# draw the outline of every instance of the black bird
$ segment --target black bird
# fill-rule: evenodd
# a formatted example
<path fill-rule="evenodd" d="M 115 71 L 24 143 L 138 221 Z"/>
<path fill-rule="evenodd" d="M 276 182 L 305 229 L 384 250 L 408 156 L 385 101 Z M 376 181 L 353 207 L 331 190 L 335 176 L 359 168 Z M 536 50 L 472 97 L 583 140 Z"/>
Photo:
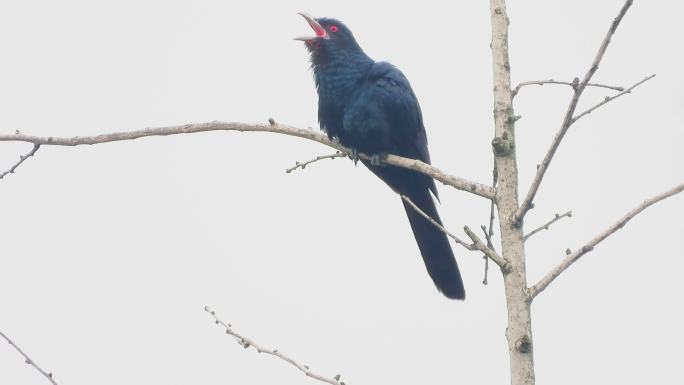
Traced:
<path fill-rule="evenodd" d="M 387 62 L 376 62 L 367 56 L 356 41 L 351 31 L 339 20 L 328 18 L 315 18 L 300 12 L 315 32 L 315 36 L 298 38 L 304 42 L 309 52 L 319 99 L 318 119 L 321 127 L 331 139 L 336 138 L 339 142 L 353 150 L 374 156 L 372 161 L 361 160 L 365 166 L 398 193 L 405 195 L 434 220 L 442 224 L 430 192 L 439 198 L 433 178 L 427 175 L 403 168 L 379 165 L 380 156 L 389 153 L 430 163 L 426 134 L 418 101 L 408 81 L 401 71 Z M 405 210 L 428 272 L 437 287 L 446 297 L 454 299 L 465 299 L 465 293 L 458 267 L 446 235 L 403 200 Z"/>

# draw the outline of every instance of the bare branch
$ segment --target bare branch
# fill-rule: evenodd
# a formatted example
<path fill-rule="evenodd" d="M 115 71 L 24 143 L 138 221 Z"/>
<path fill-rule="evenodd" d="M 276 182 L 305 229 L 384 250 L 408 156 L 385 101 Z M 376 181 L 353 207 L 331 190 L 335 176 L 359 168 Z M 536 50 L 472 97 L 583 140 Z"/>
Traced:
<path fill-rule="evenodd" d="M 213 122 L 154 128 L 147 128 L 140 130 L 104 134 L 92 136 L 56 137 L 42 137 L 20 134 L 0 134 L 0 141 L 15 141 L 46 145 L 70 146 L 89 145 L 119 141 L 130 140 L 152 136 L 163 136 L 211 131 L 269 132 L 292 136 L 310 140 L 326 145 L 344 153 L 350 153 L 351 151 L 339 143 L 331 140 L 322 132 L 279 124 L 271 119 L 269 124 L 250 124 L 235 122 Z M 446 185 L 489 199 L 493 199 L 496 191 L 493 187 L 470 181 L 445 173 L 437 168 L 418 160 L 406 158 L 394 155 L 388 155 L 380 160 L 386 164 L 409 169 L 426 174 Z M 361 159 L 371 160 L 371 156 L 364 154 L 358 154 Z"/>
<path fill-rule="evenodd" d="M 555 137 L 541 164 L 538 166 L 536 174 L 531 186 L 522 204 L 516 213 L 513 218 L 514 223 L 520 225 L 526 213 L 532 206 L 532 202 L 540 186 L 542 180 L 559 146 L 567 131 L 573 122 L 573 118 L 579 99 L 592 77 L 599 67 L 599 65 L 606 51 L 612 37 L 624 16 L 633 3 L 633 0 L 627 0 L 620 11 L 618 15 L 613 21 L 588 71 L 581 82 L 576 78 L 573 83 L 573 87 L 575 91 L 567 110 L 560 128 Z"/>
<path fill-rule="evenodd" d="M 0 179 L 3 179 L 6 175 L 14 173 L 17 167 L 18 167 L 27 159 L 32 156 L 37 152 L 40 147 L 40 144 L 34 144 L 33 149 L 25 155 L 20 156 L 20 160 L 15 164 L 8 170 L 0 174 Z"/>
<path fill-rule="evenodd" d="M 308 377 L 310 377 L 320 381 L 334 385 L 344 385 L 344 382 L 339 382 L 340 375 L 338 375 L 333 378 L 328 378 L 317 374 L 311 371 L 308 366 L 299 363 L 287 356 L 279 352 L 278 349 L 269 349 L 259 346 L 252 340 L 239 334 L 233 330 L 231 325 L 221 320 L 209 306 L 205 306 L 205 311 L 209 313 L 215 319 L 215 323 L 224 327 L 226 334 L 227 334 L 235 338 L 238 343 L 245 349 L 252 347 L 259 353 L 262 353 L 274 356 L 292 365 L 302 372 Z"/>
<path fill-rule="evenodd" d="M 52 372 L 47 372 L 42 369 L 7 336 L 4 333 L 0 332 L 0 336 L 1 336 L 17 351 L 24 357 L 25 363 L 31 365 L 54 385 L 57 385 L 56 381 L 53 378 Z"/>
<path fill-rule="evenodd" d="M 537 85 L 542 86 L 546 84 L 562 85 L 566 85 L 574 88 L 577 84 L 570 82 L 556 81 L 552 79 L 546 80 L 528 81 L 519 83 L 512 91 L 512 96 L 515 97 L 522 87 L 532 85 Z M 587 86 L 590 87 L 604 88 L 613 90 L 618 91 L 623 91 L 624 89 L 623 87 L 607 85 L 595 83 L 588 83 Z"/>
<path fill-rule="evenodd" d="M 565 217 L 572 217 L 572 211 L 569 211 L 565 213 L 560 215 L 556 213 L 553 219 L 541 226 L 535 229 L 528 234 L 523 237 L 524 242 L 525 241 L 532 236 L 537 233 L 543 230 L 548 230 L 550 226 L 551 225 L 557 221 Z"/>
<path fill-rule="evenodd" d="M 572 119 L 572 124 L 584 116 L 589 114 L 598 108 L 619 97 L 630 93 L 635 88 L 656 76 L 655 73 L 651 75 L 646 77 L 640 81 L 636 83 L 627 89 L 615 95 L 611 96 L 606 96 L 604 100 L 594 106 L 583 112 L 577 115 Z"/>
<path fill-rule="evenodd" d="M 324 159 L 333 159 L 343 157 L 347 157 L 349 154 L 338 151 L 336 153 L 322 156 L 318 156 L 315 158 L 301 163 L 297 161 L 293 167 L 286 169 L 286 173 L 291 173 L 291 172 L 301 168 L 304 171 L 305 167 L 312 163 L 314 163 Z"/>
<path fill-rule="evenodd" d="M 468 226 L 465 226 L 464 230 L 473 241 L 472 245 L 465 242 L 450 232 L 442 225 L 437 222 L 422 210 L 405 195 L 400 195 L 402 199 L 410 205 L 416 211 L 457 243 L 468 250 L 475 251 L 480 251 L 484 253 L 486 257 L 488 257 L 504 269 L 506 269 L 509 264 L 491 248 L 487 246 L 470 230 Z"/>
<path fill-rule="evenodd" d="M 614 224 L 591 240 L 579 249 L 574 252 L 569 252 L 562 262 L 558 265 L 530 289 L 530 297 L 533 298 L 547 288 L 550 283 L 551 283 L 576 261 L 585 254 L 593 250 L 595 246 L 620 229 L 630 220 L 645 209 L 658 202 L 684 191 L 684 183 L 644 201 L 639 205 L 630 211 Z"/>
<path fill-rule="evenodd" d="M 469 250 L 476 250 L 473 246 L 463 241 L 445 228 L 445 227 L 436 221 L 421 209 L 405 195 L 400 195 L 402 199 L 410 205 L 413 209 L 439 229 L 452 239 L 458 244 Z"/>
<path fill-rule="evenodd" d="M 509 262 L 499 255 L 492 249 L 488 247 L 481 240 L 468 226 L 464 226 L 464 230 L 473 242 L 472 246 L 474 249 L 482 252 L 494 262 L 501 267 L 502 271 L 507 271 L 509 268 Z"/>

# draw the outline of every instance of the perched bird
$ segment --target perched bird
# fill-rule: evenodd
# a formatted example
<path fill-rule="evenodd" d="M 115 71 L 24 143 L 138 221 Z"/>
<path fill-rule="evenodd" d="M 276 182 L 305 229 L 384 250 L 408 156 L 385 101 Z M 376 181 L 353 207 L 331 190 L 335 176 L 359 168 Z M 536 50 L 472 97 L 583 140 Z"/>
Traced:
<path fill-rule="evenodd" d="M 376 62 L 364 53 L 347 26 L 338 20 L 329 18 L 314 18 L 301 12 L 316 36 L 296 38 L 303 41 L 310 54 L 311 65 L 319 98 L 318 119 L 321 127 L 331 139 L 335 139 L 353 150 L 355 157 L 358 152 L 372 155 L 372 161 L 361 160 L 365 166 L 398 193 L 406 196 L 435 221 L 441 223 L 431 192 L 438 198 L 436 187 L 433 179 L 427 175 L 403 168 L 381 165 L 380 156 L 387 154 L 393 154 L 430 163 L 426 134 L 418 101 L 408 81 L 401 71 L 387 62 Z M 447 237 L 444 233 L 403 200 L 405 210 L 428 272 L 437 287 L 447 298 L 464 299 L 465 293 L 461 276 Z"/>

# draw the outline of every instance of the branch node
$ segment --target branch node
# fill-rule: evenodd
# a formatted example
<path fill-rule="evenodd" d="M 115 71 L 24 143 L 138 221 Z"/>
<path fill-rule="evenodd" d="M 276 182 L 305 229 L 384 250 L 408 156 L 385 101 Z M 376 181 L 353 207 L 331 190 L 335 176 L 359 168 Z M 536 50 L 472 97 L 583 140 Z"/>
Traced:
<path fill-rule="evenodd" d="M 579 84 L 580 80 L 578 77 L 575 77 L 572 82 L 571 87 L 572 85 L 573 90 L 577 91 L 578 89 Z"/>
<path fill-rule="evenodd" d="M 472 241 L 473 243 L 468 249 L 481 251 L 486 256 L 498 265 L 499 265 L 502 271 L 508 269 L 509 262 L 504 258 L 497 254 L 496 251 L 484 244 L 478 236 L 466 225 L 464 227 L 464 231 Z"/>
<path fill-rule="evenodd" d="M 502 137 L 495 137 L 492 141 L 492 145 L 493 151 L 496 156 L 501 157 L 508 156 L 512 151 L 512 145 L 511 141 L 506 138 Z"/>
<path fill-rule="evenodd" d="M 521 353 L 526 354 L 531 353 L 532 349 L 532 342 L 531 338 L 527 335 L 524 335 L 516 341 L 515 346 L 516 350 Z"/>

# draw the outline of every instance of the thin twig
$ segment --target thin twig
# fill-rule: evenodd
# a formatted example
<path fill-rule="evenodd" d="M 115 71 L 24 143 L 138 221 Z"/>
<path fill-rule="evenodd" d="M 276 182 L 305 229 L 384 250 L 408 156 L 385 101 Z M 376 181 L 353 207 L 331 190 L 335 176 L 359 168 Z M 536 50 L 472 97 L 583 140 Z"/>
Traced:
<path fill-rule="evenodd" d="M 463 241 L 445 228 L 445 227 L 436 221 L 427 214 L 414 203 L 410 198 L 405 195 L 400 195 L 402 199 L 410 205 L 413 209 L 439 229 L 452 239 L 458 244 L 469 250 L 476 250 L 473 246 Z"/>
<path fill-rule="evenodd" d="M 307 376 L 323 382 L 335 385 L 344 385 L 344 382 L 339 381 L 340 375 L 338 375 L 333 378 L 328 378 L 315 373 L 310 370 L 308 366 L 301 364 L 289 357 L 279 352 L 278 349 L 269 349 L 259 346 L 252 340 L 239 334 L 233 330 L 231 325 L 221 320 L 209 306 L 205 306 L 205 311 L 210 314 L 215 319 L 215 323 L 221 325 L 225 329 L 225 333 L 235 338 L 242 347 L 246 349 L 252 346 L 259 353 L 263 353 L 274 356 L 292 365 L 302 372 Z"/>
<path fill-rule="evenodd" d="M 575 85 L 574 83 L 570 82 L 556 81 L 552 79 L 545 80 L 529 81 L 519 83 L 512 91 L 512 96 L 515 97 L 522 87 L 533 85 L 537 85 L 542 86 L 546 84 L 563 85 L 574 87 Z M 624 89 L 623 87 L 607 85 L 595 83 L 588 83 L 587 86 L 590 87 L 604 88 L 613 90 L 618 91 L 623 91 Z"/>
<path fill-rule="evenodd" d="M 473 243 L 472 247 L 477 250 L 482 252 L 494 262 L 501 267 L 502 271 L 507 271 L 509 268 L 509 263 L 495 251 L 484 244 L 481 240 L 468 226 L 464 226 L 464 230 L 471 239 Z"/>
<path fill-rule="evenodd" d="M 489 227 L 487 231 L 486 226 L 482 225 L 482 228 L 485 233 L 485 235 L 487 242 L 487 246 L 493 250 L 496 251 L 493 245 L 492 238 L 494 235 L 493 226 L 495 218 L 495 200 L 491 200 L 490 205 Z M 488 285 L 488 276 L 489 260 L 485 254 L 484 258 L 485 262 L 484 271 L 483 285 Z M 492 185 L 495 189 L 497 182 L 498 178 L 498 174 L 496 164 L 496 160 L 495 158 L 492 174 L 493 178 Z"/>
<path fill-rule="evenodd" d="M 535 229 L 529 233 L 524 236 L 523 239 L 525 241 L 532 236 L 537 233 L 543 230 L 548 230 L 551 225 L 557 221 L 565 217 L 572 217 L 572 211 L 568 211 L 567 213 L 561 214 L 556 213 L 553 219 L 549 221 L 543 225 Z"/>
<path fill-rule="evenodd" d="M 310 129 L 305 129 L 284 125 L 271 120 L 268 124 L 250 124 L 235 122 L 213 122 L 154 128 L 146 128 L 141 130 L 118 132 L 93 136 L 55 137 L 42 137 L 27 135 L 19 133 L 11 134 L 0 134 L 0 141 L 15 141 L 46 145 L 70 146 L 89 145 L 119 141 L 130 140 L 152 136 L 162 136 L 213 131 L 268 132 L 292 136 L 315 141 L 333 148 L 344 153 L 350 153 L 350 150 L 339 143 L 331 140 L 324 133 Z M 444 184 L 492 200 L 496 193 L 493 187 L 470 181 L 445 173 L 435 167 L 415 159 L 404 158 L 394 155 L 388 155 L 380 160 L 385 164 L 410 169 L 430 176 Z M 364 154 L 358 154 L 361 159 L 372 160 L 371 156 Z"/>
<path fill-rule="evenodd" d="M 309 164 L 317 162 L 324 159 L 333 159 L 343 157 L 348 157 L 347 153 L 342 152 L 338 151 L 336 153 L 322 156 L 318 156 L 315 158 L 301 163 L 297 161 L 293 167 L 286 169 L 286 173 L 290 173 L 295 170 L 300 169 L 304 170 Z"/>
<path fill-rule="evenodd" d="M 593 250 L 595 246 L 620 229 L 630 220 L 645 209 L 658 202 L 684 191 L 684 183 L 683 183 L 671 189 L 644 201 L 639 205 L 630 211 L 614 224 L 591 240 L 579 249 L 574 252 L 569 252 L 567 256 L 552 270 L 547 274 L 536 284 L 530 288 L 530 297 L 533 298 L 547 288 L 550 283 L 551 283 L 576 261 L 585 254 Z"/>
<path fill-rule="evenodd" d="M 8 170 L 0 174 L 0 179 L 3 179 L 6 175 L 14 173 L 15 169 L 21 165 L 25 160 L 32 156 L 37 152 L 40 147 L 40 144 L 34 144 L 33 148 L 31 151 L 24 155 L 20 156 L 20 160 L 15 164 Z"/>
<path fill-rule="evenodd" d="M 624 16 L 633 3 L 633 0 L 627 0 L 621 9 L 618 15 L 613 21 L 589 69 L 581 82 L 576 78 L 573 83 L 573 87 L 575 91 L 567 110 L 560 128 L 556 135 L 541 164 L 539 164 L 535 177 L 527 194 L 520 207 L 512 219 L 515 224 L 520 225 L 527 211 L 532 208 L 532 204 L 544 176 L 559 146 L 567 131 L 573 122 L 573 117 L 579 100 L 582 93 L 597 70 L 611 40 L 611 39 Z"/>
<path fill-rule="evenodd" d="M 485 254 L 483 257 L 485 263 L 484 270 L 483 285 L 488 285 L 488 275 L 489 263 L 489 259 Z M 482 229 L 484 234 L 487 241 L 487 247 L 494 249 L 491 240 L 491 236 L 490 231 L 487 230 L 487 226 L 485 225 L 481 225 L 481 229 Z"/>
<path fill-rule="evenodd" d="M 47 372 L 42 369 L 7 336 L 4 333 L 0 332 L 0 336 L 1 336 L 17 351 L 24 357 L 25 363 L 31 365 L 54 385 L 57 385 L 56 381 L 54 380 L 52 372 Z"/>
<path fill-rule="evenodd" d="M 611 96 L 605 96 L 604 100 L 585 111 L 572 118 L 572 124 L 584 116 L 589 114 L 598 108 L 606 104 L 611 101 L 631 92 L 635 88 L 656 76 L 657 75 L 653 74 L 646 77 L 640 81 L 636 83 L 627 89 L 615 95 Z"/>
<path fill-rule="evenodd" d="M 489 237 L 486 238 L 491 244 L 491 239 L 494 235 L 493 227 L 495 218 L 495 203 L 496 203 L 494 199 L 492 199 L 490 205 L 489 229 Z M 498 173 L 495 161 L 493 171 L 493 179 L 492 184 L 493 188 L 496 188 L 498 177 Z M 493 244 L 491 246 L 494 250 Z"/>

